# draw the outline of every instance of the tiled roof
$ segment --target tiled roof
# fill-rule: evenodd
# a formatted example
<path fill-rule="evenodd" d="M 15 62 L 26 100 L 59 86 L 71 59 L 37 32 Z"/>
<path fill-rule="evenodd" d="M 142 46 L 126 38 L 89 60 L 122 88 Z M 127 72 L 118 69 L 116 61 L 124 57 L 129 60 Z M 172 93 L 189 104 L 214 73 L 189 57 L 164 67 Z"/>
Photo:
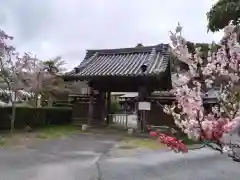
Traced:
<path fill-rule="evenodd" d="M 136 76 L 141 75 L 141 68 L 140 70 L 141 65 L 146 64 L 148 67 L 146 71 L 146 75 L 151 75 L 163 72 L 166 70 L 168 64 L 170 51 L 169 50 L 169 45 L 165 44 L 161 44 L 154 46 L 150 46 L 130 48 L 118 49 L 96 50 L 88 50 L 85 58 L 77 68 L 79 73 L 75 73 L 73 70 L 69 75 L 78 76 Z"/>

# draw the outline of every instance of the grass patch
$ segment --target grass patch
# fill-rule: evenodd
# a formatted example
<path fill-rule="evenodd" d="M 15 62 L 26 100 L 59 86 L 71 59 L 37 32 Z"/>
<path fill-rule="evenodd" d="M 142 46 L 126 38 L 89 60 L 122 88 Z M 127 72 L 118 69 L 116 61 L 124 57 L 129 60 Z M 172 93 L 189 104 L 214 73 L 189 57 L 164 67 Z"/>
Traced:
<path fill-rule="evenodd" d="M 14 133 L 7 133 L 1 134 L 0 139 L 0 147 L 5 146 L 3 147 L 20 146 L 18 145 L 22 146 L 34 143 L 41 139 L 43 140 L 46 139 L 56 139 L 61 137 L 68 136 L 75 133 L 82 133 L 81 130 L 76 127 L 68 125 L 64 125 L 66 126 L 49 126 L 39 129 L 37 129 L 31 132 L 21 131 L 14 131 Z"/>
<path fill-rule="evenodd" d="M 151 139 L 134 138 L 124 138 L 123 142 L 127 145 L 122 146 L 125 148 L 123 149 L 128 149 L 124 147 L 126 146 L 129 145 L 129 150 L 130 148 L 131 147 L 141 147 L 149 149 L 154 150 L 162 149 L 164 147 L 165 149 L 165 146 L 164 145 L 160 143 L 155 140 Z"/>
<path fill-rule="evenodd" d="M 35 133 L 37 133 L 36 136 L 38 138 L 43 139 L 56 138 L 69 135 L 70 134 L 77 133 L 75 132 L 80 132 L 80 130 L 75 127 L 71 126 L 49 126 L 42 129 L 40 129 Z"/>
<path fill-rule="evenodd" d="M 118 148 L 123 149 L 132 149 L 137 147 L 141 147 L 149 149 L 154 150 L 164 149 L 168 147 L 167 146 L 158 142 L 156 139 L 145 139 L 141 138 L 125 137 L 123 140 L 123 144 Z M 186 145 L 202 144 L 200 142 L 194 141 L 190 139 L 186 136 L 183 136 L 179 138 L 179 140 L 183 140 Z"/>
<path fill-rule="evenodd" d="M 136 139 L 132 141 L 136 146 L 140 147 L 144 147 L 155 150 L 159 149 L 165 146 L 161 144 L 155 140 L 149 139 Z"/>

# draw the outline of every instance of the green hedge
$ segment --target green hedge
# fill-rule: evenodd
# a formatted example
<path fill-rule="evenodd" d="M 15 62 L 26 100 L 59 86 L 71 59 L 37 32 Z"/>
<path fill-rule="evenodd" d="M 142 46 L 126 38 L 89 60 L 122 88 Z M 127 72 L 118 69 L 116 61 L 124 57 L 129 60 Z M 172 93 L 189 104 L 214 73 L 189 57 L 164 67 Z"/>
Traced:
<path fill-rule="evenodd" d="M 111 114 L 114 114 L 119 112 L 120 110 L 120 105 L 118 101 L 112 101 L 111 104 Z"/>
<path fill-rule="evenodd" d="M 71 123 L 72 115 L 72 108 L 66 107 L 46 107 L 40 108 L 22 107 L 18 107 L 16 108 L 15 127 L 17 129 L 21 129 L 27 127 L 25 126 L 29 126 L 33 128 L 41 127 L 45 125 L 54 125 L 67 124 Z M 10 119 L 12 108 L 10 107 L 1 107 L 0 110 L 0 129 L 3 130 L 10 129 Z"/>

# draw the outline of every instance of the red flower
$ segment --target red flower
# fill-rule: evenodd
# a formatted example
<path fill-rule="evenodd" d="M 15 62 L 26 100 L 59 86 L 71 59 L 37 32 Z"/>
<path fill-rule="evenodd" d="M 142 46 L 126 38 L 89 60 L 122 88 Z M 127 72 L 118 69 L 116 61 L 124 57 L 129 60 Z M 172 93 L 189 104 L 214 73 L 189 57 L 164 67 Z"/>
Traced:
<path fill-rule="evenodd" d="M 152 137 L 156 137 L 157 136 L 157 132 L 152 131 L 148 134 Z"/>
<path fill-rule="evenodd" d="M 150 134 L 151 137 L 158 137 L 158 141 L 161 143 L 165 144 L 166 145 L 170 148 L 176 152 L 181 152 L 185 153 L 188 152 L 187 146 L 180 140 L 178 140 L 174 137 L 168 136 L 162 133 L 161 134 L 158 130 L 157 132 L 151 131 Z"/>

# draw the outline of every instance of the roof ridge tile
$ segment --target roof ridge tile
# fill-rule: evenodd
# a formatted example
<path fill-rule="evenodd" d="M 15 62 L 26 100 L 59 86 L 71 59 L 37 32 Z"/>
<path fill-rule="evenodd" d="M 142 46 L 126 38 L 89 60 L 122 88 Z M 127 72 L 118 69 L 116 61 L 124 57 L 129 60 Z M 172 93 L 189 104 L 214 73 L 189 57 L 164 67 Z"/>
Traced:
<path fill-rule="evenodd" d="M 87 50 L 87 53 L 99 52 L 97 53 L 101 54 L 117 54 L 132 53 L 136 53 L 151 52 L 154 47 L 157 50 L 155 51 L 160 51 L 164 49 L 164 50 L 169 47 L 169 44 L 165 44 L 161 43 L 162 44 L 159 44 L 151 46 L 136 47 L 122 48 L 105 49 L 91 49 Z"/>

